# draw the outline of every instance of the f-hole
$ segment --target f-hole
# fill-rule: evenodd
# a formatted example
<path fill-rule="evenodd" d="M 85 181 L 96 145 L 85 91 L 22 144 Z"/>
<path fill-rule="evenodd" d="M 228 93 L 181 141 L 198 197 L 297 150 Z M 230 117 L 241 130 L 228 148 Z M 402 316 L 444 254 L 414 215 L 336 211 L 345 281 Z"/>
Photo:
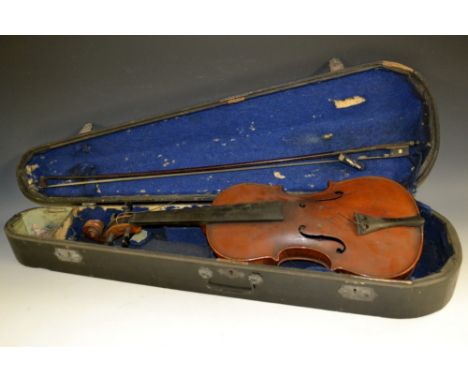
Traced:
<path fill-rule="evenodd" d="M 341 246 L 336 249 L 337 254 L 338 253 L 344 253 L 346 250 L 346 246 L 344 242 L 338 238 L 332 236 L 322 235 L 315 235 L 304 232 L 304 231 L 306 227 L 305 225 L 301 225 L 298 229 L 299 232 L 303 237 L 314 240 L 327 241 L 332 241 L 337 243 Z"/>
<path fill-rule="evenodd" d="M 313 199 L 310 201 L 318 202 L 327 201 L 331 201 L 336 200 L 342 197 L 345 194 L 341 191 L 337 190 L 330 196 L 325 196 L 322 198 L 317 199 Z"/>

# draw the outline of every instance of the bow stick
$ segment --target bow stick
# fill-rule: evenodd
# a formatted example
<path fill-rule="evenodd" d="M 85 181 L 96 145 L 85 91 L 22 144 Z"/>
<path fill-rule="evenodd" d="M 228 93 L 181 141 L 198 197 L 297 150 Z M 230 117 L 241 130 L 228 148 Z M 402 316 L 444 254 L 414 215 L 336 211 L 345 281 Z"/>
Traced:
<path fill-rule="evenodd" d="M 272 168 L 276 168 L 338 162 L 346 164 L 358 170 L 363 170 L 364 166 L 358 161 L 365 160 L 395 158 L 409 155 L 409 147 L 419 144 L 419 141 L 409 141 L 397 143 L 385 144 L 342 150 L 287 157 L 272 159 L 215 165 L 162 170 L 130 173 L 122 173 L 87 175 L 55 175 L 41 176 L 39 182 L 39 188 L 53 188 L 77 186 L 91 184 L 117 182 L 146 179 L 172 177 L 177 176 L 206 174 Z M 361 155 L 356 158 L 352 158 L 347 155 L 375 151 L 380 150 L 386 150 L 387 152 L 380 155 Z M 49 180 L 62 180 L 62 183 L 49 184 Z"/>

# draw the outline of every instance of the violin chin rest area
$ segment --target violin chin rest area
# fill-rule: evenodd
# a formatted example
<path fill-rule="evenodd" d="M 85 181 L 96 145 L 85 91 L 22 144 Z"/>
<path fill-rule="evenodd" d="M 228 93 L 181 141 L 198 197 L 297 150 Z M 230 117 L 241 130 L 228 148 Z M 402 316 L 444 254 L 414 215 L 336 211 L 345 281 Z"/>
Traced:
<path fill-rule="evenodd" d="M 335 71 L 241 94 L 96 131 L 87 131 L 71 138 L 36 147 L 23 154 L 16 171 L 20 192 L 39 206 L 16 214 L 6 224 L 4 229 L 18 261 L 27 266 L 160 287 L 347 312 L 398 318 L 422 316 L 442 308 L 452 296 L 461 262 L 461 248 L 456 232 L 448 220 L 415 197 L 419 186 L 430 173 L 439 150 L 439 127 L 433 99 L 424 79 L 413 69 L 395 62 L 381 61 L 345 68 L 341 66 Z M 408 270 L 393 274 L 347 271 L 352 268 L 326 267 L 338 258 L 344 264 L 352 252 L 359 270 L 369 267 Z M 316 261 L 302 257 L 313 241 Z M 292 255 L 285 262 L 277 250 L 279 242 L 287 244 L 283 253 Z M 215 222 L 224 225 L 212 241 Z M 270 229 L 253 227 L 254 222 L 271 224 Z M 229 241 L 229 257 L 219 251 Z M 243 238 L 236 223 L 247 224 Z M 404 251 L 415 255 L 405 264 Z M 274 230 L 281 240 L 268 240 Z M 160 213 L 160 219 L 152 223 L 153 213 Z M 226 201 L 232 189 L 239 193 Z M 239 253 L 252 255 L 246 261 Z"/>

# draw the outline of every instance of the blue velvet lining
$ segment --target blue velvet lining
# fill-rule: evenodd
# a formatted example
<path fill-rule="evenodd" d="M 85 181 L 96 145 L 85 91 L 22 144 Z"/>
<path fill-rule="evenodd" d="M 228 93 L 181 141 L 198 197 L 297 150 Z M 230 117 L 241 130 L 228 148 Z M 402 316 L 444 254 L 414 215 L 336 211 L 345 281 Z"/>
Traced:
<path fill-rule="evenodd" d="M 429 139 L 424 117 L 425 105 L 406 75 L 376 67 L 365 71 L 252 98 L 236 104 L 224 105 L 83 140 L 34 155 L 29 162 L 32 178 L 36 183 L 41 175 L 70 175 L 130 172 L 171 169 L 266 159 L 413 140 L 422 142 L 421 146 L 412 148 L 412 157 L 365 161 L 365 171 L 359 171 L 342 163 L 338 163 L 166 178 L 38 190 L 48 196 L 77 197 L 107 196 L 216 194 L 223 189 L 237 183 L 252 182 L 283 185 L 288 191 L 311 191 L 324 189 L 329 180 L 340 180 L 361 176 L 379 175 L 398 181 L 412 190 L 420 164 L 426 154 L 424 145 Z M 342 100 L 357 96 L 366 100 L 362 103 L 348 108 L 337 108 L 333 100 Z"/>
<path fill-rule="evenodd" d="M 184 256 L 193 256 L 205 258 L 217 258 L 210 248 L 205 236 L 200 228 L 196 227 L 144 227 L 148 234 L 147 239 L 138 243 L 134 241 L 130 241 L 130 248 L 137 248 L 174 254 Z M 421 214 L 425 218 L 424 233 L 424 243 L 421 257 L 415 269 L 410 277 L 412 279 L 418 279 L 439 271 L 453 253 L 453 249 L 447 239 L 447 232 L 445 224 L 432 214 L 431 208 L 418 202 Z M 107 226 L 112 215 L 122 211 L 115 209 L 103 209 L 99 207 L 83 209 L 74 219 L 72 224 L 67 233 L 67 239 L 72 240 L 90 242 L 82 233 L 83 224 L 89 219 L 101 219 Z M 328 272 L 329 270 L 319 264 L 305 261 L 289 261 L 282 264 L 283 267 L 304 269 L 317 271 Z M 113 244 L 119 247 L 122 243 L 118 240 Z"/>
<path fill-rule="evenodd" d="M 416 279 L 421 278 L 436 272 L 442 267 L 453 253 L 452 245 L 449 243 L 447 231 L 445 224 L 434 216 L 430 207 L 420 202 L 418 202 L 419 209 L 422 217 L 425 219 L 424 230 L 424 241 L 423 250 L 419 261 L 411 276 L 411 279 Z"/>

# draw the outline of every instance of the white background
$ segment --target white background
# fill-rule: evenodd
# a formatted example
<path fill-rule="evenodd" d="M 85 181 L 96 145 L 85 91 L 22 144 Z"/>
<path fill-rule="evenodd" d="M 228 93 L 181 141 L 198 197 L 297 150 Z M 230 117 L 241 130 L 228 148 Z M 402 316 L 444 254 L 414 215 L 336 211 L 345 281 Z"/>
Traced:
<path fill-rule="evenodd" d="M 466 302 L 468 294 L 468 265 L 463 263 L 454 296 L 444 309 L 428 316 L 407 320 L 396 320 L 191 293 L 51 272 L 46 270 L 26 268 L 17 263 L 3 234 L 0 250 L 0 345 L 31 346 L 119 345 L 115 348 L 35 350 L 6 350 L 1 354 L 0 369 L 5 381 L 41 379 L 74 380 L 227 380 L 246 381 L 274 379 L 281 380 L 361 379 L 376 380 L 464 380 L 468 342 L 468 311 Z M 5 33 L 33 33 L 36 28 L 43 33 L 112 32 L 140 33 L 198 33 L 206 31 L 213 33 L 272 33 L 277 28 L 277 33 L 345 33 L 350 32 L 417 33 L 421 30 L 439 32 L 445 27 L 455 33 L 465 23 L 460 19 L 465 13 L 445 2 L 431 14 L 420 10 L 421 4 L 410 12 L 406 3 L 369 3 L 374 14 L 360 13 L 356 3 L 314 5 L 268 2 L 255 6 L 250 2 L 234 2 L 226 4 L 213 3 L 198 14 L 199 1 L 185 9 L 179 2 L 165 13 L 138 2 L 132 2 L 134 9 L 118 2 L 99 7 L 90 2 L 82 2 L 69 9 L 62 4 L 52 8 L 47 19 L 41 14 L 43 2 L 22 6 L 3 16 L 7 26 Z M 466 253 L 468 237 L 466 164 L 467 156 L 462 144 L 447 145 L 447 136 L 443 136 L 440 157 L 429 178 L 418 191 L 418 198 L 445 215 L 456 227 Z M 31 203 L 18 196 L 14 205 L 3 205 L 4 221 L 14 212 L 30 207 Z M 464 114 L 466 103 L 448 105 L 445 100 L 438 98 L 442 110 Z M 451 129 L 451 142 L 463 141 L 467 137 L 464 125 Z M 427 18 L 421 29 L 411 23 L 418 17 Z M 265 20 L 266 28 L 248 29 L 259 20 Z M 454 166 L 461 179 L 455 186 L 452 182 Z M 64 131 L 63 136 L 72 135 L 76 128 Z M 10 157 L 1 162 L 14 167 Z M 4 135 L 12 126 L 1 126 Z M 154 24 L 163 25 L 163 29 L 153 30 Z M 218 14 L 230 15 L 227 21 Z M 330 12 L 333 18 L 323 20 Z"/>

